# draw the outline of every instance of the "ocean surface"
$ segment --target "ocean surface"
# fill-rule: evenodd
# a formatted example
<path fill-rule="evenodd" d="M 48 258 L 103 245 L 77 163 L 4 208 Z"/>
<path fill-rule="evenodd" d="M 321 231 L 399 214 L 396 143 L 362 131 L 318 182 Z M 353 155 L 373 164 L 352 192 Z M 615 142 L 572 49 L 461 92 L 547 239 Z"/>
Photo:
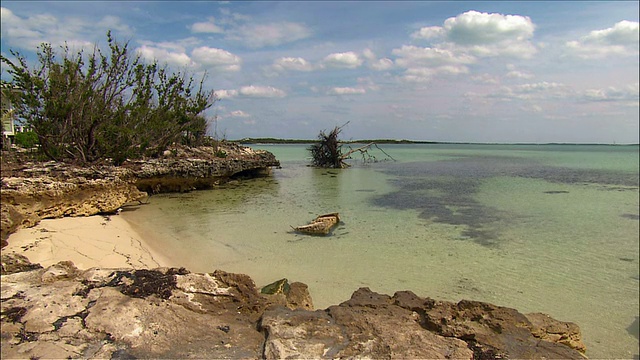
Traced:
<path fill-rule="evenodd" d="M 151 196 L 148 204 L 121 213 L 143 234 L 153 240 L 154 248 L 194 272 L 211 272 L 216 269 L 248 274 L 261 286 L 283 278 L 308 284 L 316 309 L 346 301 L 359 286 L 390 295 L 399 290 L 410 290 L 421 296 L 450 301 L 472 299 L 515 308 L 522 312 L 544 312 L 558 319 L 579 324 L 590 358 L 638 358 L 639 349 L 639 151 L 638 146 L 569 145 L 468 145 L 464 144 L 404 145 L 380 145 L 395 161 L 375 148 L 369 151 L 380 161 L 365 163 L 355 157 L 347 170 L 308 168 L 308 153 L 303 145 L 255 145 L 251 147 L 272 151 L 281 162 L 282 169 L 274 169 L 270 177 L 232 182 L 217 190 Z M 290 227 L 306 224 L 318 215 L 339 211 L 342 221 L 329 237 L 306 236 L 294 233 Z"/>

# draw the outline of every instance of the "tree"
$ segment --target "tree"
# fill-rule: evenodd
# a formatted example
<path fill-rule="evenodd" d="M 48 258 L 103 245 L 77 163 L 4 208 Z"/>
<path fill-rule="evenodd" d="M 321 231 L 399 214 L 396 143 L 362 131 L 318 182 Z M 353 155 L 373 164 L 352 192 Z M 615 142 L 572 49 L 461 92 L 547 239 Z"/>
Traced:
<path fill-rule="evenodd" d="M 17 116 L 24 119 L 37 135 L 42 151 L 52 160 L 68 160 L 86 164 L 108 158 L 120 163 L 127 159 L 161 154 L 171 143 L 178 142 L 189 146 L 200 145 L 206 133 L 207 121 L 201 114 L 215 103 L 214 93 L 203 89 L 204 76 L 196 86 L 194 79 L 183 73 L 170 73 L 166 67 L 160 67 L 157 62 L 144 63 L 139 56 L 131 56 L 127 43 L 121 44 L 114 40 L 109 30 L 107 34 L 108 56 L 96 46 L 88 57 L 82 50 L 73 54 L 66 45 L 61 47 L 62 57 L 60 61 L 50 44 L 43 44 L 37 48 L 38 64 L 32 68 L 28 64 L 26 58 L 11 49 L 11 53 L 17 60 L 17 64 L 2 56 L 2 63 L 8 65 L 8 71 L 12 76 L 12 85 L 22 90 L 11 95 Z"/>

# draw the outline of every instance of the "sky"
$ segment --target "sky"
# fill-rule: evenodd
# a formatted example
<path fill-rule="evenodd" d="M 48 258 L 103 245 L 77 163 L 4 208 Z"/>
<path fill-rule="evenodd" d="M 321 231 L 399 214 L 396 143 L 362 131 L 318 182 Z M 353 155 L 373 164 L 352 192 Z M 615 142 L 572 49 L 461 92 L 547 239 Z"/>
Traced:
<path fill-rule="evenodd" d="M 206 72 L 205 87 L 215 91 L 217 101 L 205 114 L 210 122 L 210 134 L 220 138 L 269 137 L 295 139 L 314 139 L 320 131 L 343 125 L 342 139 L 399 139 L 456 142 L 505 143 L 639 143 L 639 1 L 524 1 L 520 2 L 408 1 L 231 1 L 1 1 L 1 52 L 11 59 L 9 49 L 18 51 L 34 62 L 36 47 L 43 42 L 80 48 L 105 47 L 107 30 L 146 60 L 166 65 L 173 71 L 185 71 L 199 80 Z M 2 79 L 11 79 L 3 67 Z"/>

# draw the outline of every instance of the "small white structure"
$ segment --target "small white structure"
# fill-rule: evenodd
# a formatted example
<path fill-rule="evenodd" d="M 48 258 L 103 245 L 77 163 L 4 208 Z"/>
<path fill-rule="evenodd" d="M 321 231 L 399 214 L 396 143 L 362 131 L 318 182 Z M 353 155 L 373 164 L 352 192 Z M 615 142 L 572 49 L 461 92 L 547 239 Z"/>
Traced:
<path fill-rule="evenodd" d="M 2 129 L 3 145 L 10 147 L 11 145 L 12 139 L 16 132 L 15 117 L 14 110 L 10 100 L 8 96 L 7 97 L 7 92 L 14 91 L 20 91 L 8 83 L 2 81 L 1 92 L 1 99 L 2 121 Z"/>

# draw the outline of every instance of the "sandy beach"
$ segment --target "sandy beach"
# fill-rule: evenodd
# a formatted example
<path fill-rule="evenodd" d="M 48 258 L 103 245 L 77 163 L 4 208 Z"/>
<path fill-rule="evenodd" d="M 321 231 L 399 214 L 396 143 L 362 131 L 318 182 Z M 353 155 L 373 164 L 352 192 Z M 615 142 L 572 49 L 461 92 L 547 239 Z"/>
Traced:
<path fill-rule="evenodd" d="M 86 269 L 94 267 L 111 268 L 152 268 L 172 266 L 167 258 L 152 249 L 127 221 L 118 215 L 106 216 L 97 215 L 86 217 L 70 217 L 43 220 L 37 225 L 31 228 L 21 229 L 9 236 L 8 245 L 2 249 L 3 253 L 15 252 L 24 255 L 33 263 L 38 263 L 45 267 L 66 260 L 71 260 L 79 269 Z"/>

